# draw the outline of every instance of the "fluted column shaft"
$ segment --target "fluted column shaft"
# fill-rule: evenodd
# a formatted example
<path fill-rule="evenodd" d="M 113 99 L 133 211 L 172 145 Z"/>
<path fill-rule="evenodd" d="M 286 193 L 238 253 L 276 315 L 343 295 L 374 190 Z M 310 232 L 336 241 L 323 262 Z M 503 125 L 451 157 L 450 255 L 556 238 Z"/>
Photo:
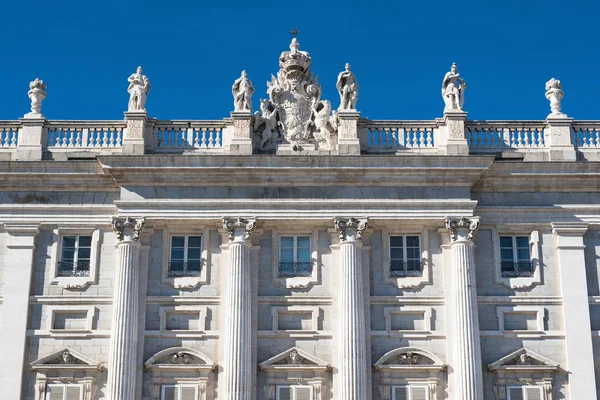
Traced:
<path fill-rule="evenodd" d="M 447 225 L 451 235 L 452 271 L 452 290 L 454 313 L 454 333 L 453 337 L 454 379 L 454 398 L 464 400 L 483 400 L 483 378 L 477 301 L 473 236 L 479 226 L 478 219 L 463 219 L 447 220 Z"/>
<path fill-rule="evenodd" d="M 224 387 L 223 391 L 225 400 L 251 400 L 252 394 L 252 377 L 254 373 L 251 360 L 252 352 L 252 334 L 251 327 L 252 321 L 251 294 L 250 233 L 254 227 L 254 220 L 249 221 L 244 219 L 232 220 L 225 219 L 224 226 L 228 231 L 230 240 L 229 247 L 229 271 L 227 276 L 228 287 L 226 291 L 226 317 L 225 330 L 223 335 L 224 345 L 223 381 Z"/>
<path fill-rule="evenodd" d="M 118 258 L 113 299 L 113 310 L 108 375 L 108 400 L 131 400 L 136 398 L 137 344 L 138 340 L 138 312 L 139 268 L 140 250 L 139 235 L 143 225 L 143 220 L 128 219 L 127 220 L 115 219 L 113 223 L 119 241 L 117 245 L 118 253 Z"/>
<path fill-rule="evenodd" d="M 363 400 L 368 399 L 367 392 L 368 374 L 370 370 L 367 365 L 366 344 L 366 332 L 364 310 L 365 304 L 363 286 L 363 279 L 361 259 L 361 249 L 362 245 L 361 238 L 362 230 L 366 228 L 366 220 L 349 219 L 336 220 L 336 227 L 340 232 L 341 294 L 339 308 L 341 315 L 341 322 L 340 333 L 341 337 L 340 384 L 340 400 Z"/>

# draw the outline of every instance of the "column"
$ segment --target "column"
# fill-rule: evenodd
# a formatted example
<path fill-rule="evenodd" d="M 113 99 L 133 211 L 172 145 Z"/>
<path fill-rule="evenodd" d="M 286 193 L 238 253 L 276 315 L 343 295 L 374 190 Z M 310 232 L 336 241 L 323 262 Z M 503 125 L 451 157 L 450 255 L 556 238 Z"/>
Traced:
<path fill-rule="evenodd" d="M 109 358 L 107 399 L 112 400 L 130 400 L 136 398 L 136 386 L 138 327 L 138 314 L 139 306 L 138 301 L 140 258 L 140 235 L 145 223 L 144 219 L 135 219 L 128 217 L 126 219 L 120 218 L 114 218 L 112 223 L 118 240 L 118 259 L 113 300 L 113 312 L 111 330 L 110 353 Z"/>
<path fill-rule="evenodd" d="M 254 370 L 251 359 L 252 355 L 252 326 L 251 289 L 250 236 L 256 225 L 256 220 L 251 218 L 223 218 L 223 227 L 228 232 L 229 242 L 228 246 L 229 254 L 229 269 L 227 277 L 228 286 L 225 294 L 226 298 L 225 310 L 226 316 L 225 328 L 222 336 L 224 343 L 223 380 L 218 382 L 223 382 L 222 396 L 223 400 L 252 400 L 252 379 L 254 375 Z"/>
<path fill-rule="evenodd" d="M 478 217 L 462 218 L 446 218 L 446 227 L 450 234 L 452 261 L 452 296 L 454 316 L 453 328 L 454 332 L 452 345 L 454 363 L 453 368 L 454 390 L 453 398 L 464 400 L 483 400 L 483 379 L 476 285 L 473 237 L 479 227 Z"/>
<path fill-rule="evenodd" d="M 596 399 L 596 389 L 594 367 L 593 350 L 586 271 L 583 234 L 587 231 L 587 223 L 553 223 L 552 227 L 557 251 L 557 266 L 560 272 L 560 279 L 563 302 L 563 312 L 566 348 L 567 369 L 569 377 L 569 399 L 573 400 Z"/>
<path fill-rule="evenodd" d="M 0 309 L 0 340 L 3 350 L 0 360 L 0 399 L 22 399 L 23 378 L 29 376 L 29 365 L 25 371 L 25 350 L 27 343 L 27 324 L 29 312 L 29 300 L 32 274 L 34 262 L 35 239 L 39 231 L 38 226 L 33 224 L 4 224 L 4 228 L 8 234 L 8 240 L 4 276 L 5 280 L 4 285 L 3 303 Z"/>
<path fill-rule="evenodd" d="M 367 365 L 366 332 L 364 309 L 365 301 L 364 297 L 362 269 L 361 261 L 362 233 L 367 228 L 367 218 L 335 218 L 334 223 L 336 229 L 339 233 L 340 243 L 340 259 L 341 273 L 340 280 L 341 284 L 339 308 L 341 314 L 340 339 L 340 363 L 339 367 L 340 375 L 340 400 L 364 400 L 370 398 L 368 386 L 368 375 L 372 369 Z"/>

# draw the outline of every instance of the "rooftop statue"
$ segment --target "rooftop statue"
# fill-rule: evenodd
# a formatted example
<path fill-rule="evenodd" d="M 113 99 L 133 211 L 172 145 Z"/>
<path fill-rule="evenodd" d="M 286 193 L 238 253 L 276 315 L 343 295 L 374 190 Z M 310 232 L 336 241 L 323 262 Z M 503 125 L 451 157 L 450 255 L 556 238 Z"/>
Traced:
<path fill-rule="evenodd" d="M 147 98 L 148 91 L 150 90 L 150 82 L 146 75 L 143 75 L 143 71 L 141 65 L 137 69 L 136 73 L 132 74 L 128 79 L 129 84 L 128 89 L 129 94 L 130 92 L 130 97 L 128 105 L 128 111 L 145 111 L 145 105 Z"/>
<path fill-rule="evenodd" d="M 247 72 L 244 70 L 241 74 L 240 78 L 236 79 L 232 87 L 232 92 L 234 99 L 234 111 L 252 111 L 252 102 L 251 97 L 255 90 L 250 80 L 247 76 Z"/>
<path fill-rule="evenodd" d="M 340 96 L 340 103 L 339 110 L 356 109 L 356 104 L 358 97 L 358 84 L 354 74 L 350 69 L 350 64 L 346 63 L 345 67 L 345 71 L 342 71 L 338 76 L 336 86 Z"/>
<path fill-rule="evenodd" d="M 31 101 L 31 113 L 28 115 L 35 114 L 41 115 L 42 102 L 46 97 L 46 85 L 43 81 L 38 78 L 37 77 L 34 81 L 30 82 L 28 95 Z"/>
<path fill-rule="evenodd" d="M 461 78 L 457 68 L 456 63 L 452 63 L 451 71 L 445 74 L 442 85 L 442 96 L 445 103 L 445 107 L 444 111 L 454 110 L 459 111 L 463 111 L 464 97 L 464 91 L 467 86 L 465 81 Z"/>
<path fill-rule="evenodd" d="M 564 92 L 562 90 L 562 86 L 560 80 L 553 78 L 547 82 L 545 86 L 546 90 L 545 96 L 550 102 L 551 114 L 547 117 L 566 117 L 566 114 L 561 112 L 561 101 L 564 96 Z"/>

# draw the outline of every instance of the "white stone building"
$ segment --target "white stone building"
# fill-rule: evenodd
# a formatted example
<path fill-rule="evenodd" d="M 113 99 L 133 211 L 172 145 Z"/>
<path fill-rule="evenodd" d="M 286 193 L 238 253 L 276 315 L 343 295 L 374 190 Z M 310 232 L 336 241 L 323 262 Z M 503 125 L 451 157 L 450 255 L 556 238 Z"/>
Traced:
<path fill-rule="evenodd" d="M 40 79 L 31 83 L 32 111 L 19 120 L 0 123 L 0 398 L 38 400 L 443 400 L 583 400 L 599 398 L 600 354 L 600 121 L 573 121 L 560 111 L 561 83 L 551 79 L 545 88 L 553 113 L 538 121 L 470 121 L 463 110 L 465 85 L 455 66 L 444 78 L 442 94 L 446 105 L 442 118 L 431 121 L 374 121 L 361 118 L 357 110 L 358 83 L 348 64 L 337 80 L 341 107 L 335 112 L 310 71 L 311 58 L 295 41 L 279 58 L 280 70 L 270 83 L 259 113 L 252 114 L 251 96 L 255 90 L 245 73 L 233 84 L 235 112 L 221 121 L 166 121 L 147 118 L 145 107 L 150 82 L 140 69 L 129 78 L 130 108 L 122 121 L 47 121 L 40 111 L 47 87 Z"/>

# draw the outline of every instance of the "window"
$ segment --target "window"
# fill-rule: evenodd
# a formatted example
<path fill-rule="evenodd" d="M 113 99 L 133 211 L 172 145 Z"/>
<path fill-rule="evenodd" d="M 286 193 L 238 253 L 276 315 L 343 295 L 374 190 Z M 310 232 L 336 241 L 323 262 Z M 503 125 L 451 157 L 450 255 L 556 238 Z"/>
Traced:
<path fill-rule="evenodd" d="M 58 275 L 62 277 L 86 277 L 90 275 L 91 248 L 92 246 L 92 236 L 62 236 L 61 258 L 59 262 Z"/>
<path fill-rule="evenodd" d="M 421 262 L 420 239 L 417 235 L 408 235 L 404 236 L 390 236 L 390 276 L 395 277 L 418 276 L 422 276 L 423 270 Z"/>
<path fill-rule="evenodd" d="M 169 277 L 200 276 L 201 272 L 202 258 L 202 236 L 171 236 L 171 246 L 169 268 Z"/>
<path fill-rule="evenodd" d="M 313 396 L 311 386 L 305 386 L 295 385 L 293 386 L 277 386 L 277 400 L 312 400 Z"/>
<path fill-rule="evenodd" d="M 280 242 L 279 277 L 295 277 L 299 276 L 304 277 L 308 277 L 312 275 L 311 248 L 311 236 L 280 236 Z"/>
<path fill-rule="evenodd" d="M 75 384 L 50 384 L 46 386 L 46 400 L 82 400 L 82 386 Z"/>
<path fill-rule="evenodd" d="M 530 255 L 529 240 L 529 236 L 500 236 L 501 268 L 501 277 L 532 277 L 534 273 Z"/>
<path fill-rule="evenodd" d="M 542 400 L 543 398 L 542 391 L 542 387 L 534 386 L 515 386 L 508 388 L 508 400 Z"/>
<path fill-rule="evenodd" d="M 427 388 L 426 386 L 417 386 L 410 385 L 406 386 L 394 386 L 392 389 L 392 400 L 429 400 Z"/>
<path fill-rule="evenodd" d="M 193 385 L 162 385 L 161 396 L 161 400 L 193 400 L 197 399 L 197 386 Z"/>

